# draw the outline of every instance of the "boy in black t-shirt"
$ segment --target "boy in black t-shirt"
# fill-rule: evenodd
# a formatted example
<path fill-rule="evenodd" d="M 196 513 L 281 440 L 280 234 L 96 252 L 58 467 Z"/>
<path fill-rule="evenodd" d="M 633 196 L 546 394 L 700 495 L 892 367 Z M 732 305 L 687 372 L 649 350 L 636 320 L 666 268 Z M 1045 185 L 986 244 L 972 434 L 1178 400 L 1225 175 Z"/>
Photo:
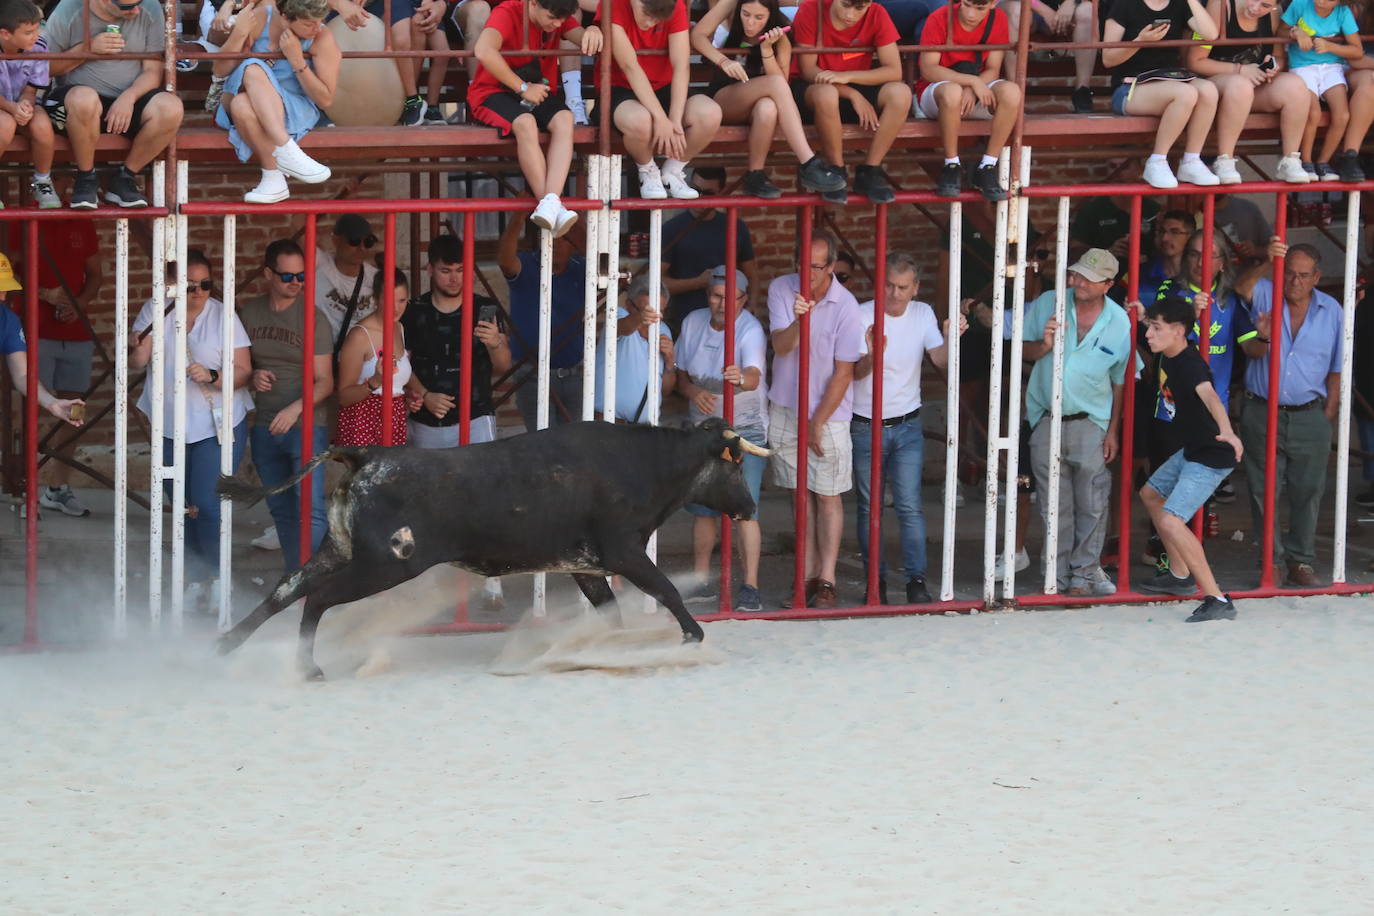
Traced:
<path fill-rule="evenodd" d="M 1192 595 L 1201 589 L 1206 598 L 1186 621 L 1193 622 L 1235 618 L 1234 602 L 1220 589 L 1208 565 L 1202 544 L 1189 527 L 1189 522 L 1241 458 L 1243 448 L 1212 385 L 1210 368 L 1186 337 L 1196 318 L 1194 304 L 1186 298 L 1169 296 L 1158 301 L 1147 310 L 1147 340 L 1152 352 L 1160 355 L 1158 372 L 1160 397 L 1171 417 L 1182 447 L 1153 474 L 1139 492 L 1170 557 L 1170 569 L 1141 584 L 1144 591 L 1183 596 Z"/>

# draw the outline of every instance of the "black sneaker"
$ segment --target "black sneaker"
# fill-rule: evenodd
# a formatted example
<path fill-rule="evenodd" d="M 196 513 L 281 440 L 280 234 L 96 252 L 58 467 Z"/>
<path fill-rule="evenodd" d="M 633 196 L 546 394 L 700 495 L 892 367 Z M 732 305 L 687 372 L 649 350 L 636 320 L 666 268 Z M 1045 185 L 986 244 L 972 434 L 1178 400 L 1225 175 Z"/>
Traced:
<path fill-rule="evenodd" d="M 1157 594 L 1166 594 L 1178 596 L 1188 596 L 1196 593 L 1198 589 L 1192 574 L 1180 579 L 1170 572 L 1161 572 L 1151 578 L 1139 583 L 1139 587 L 1142 591 Z"/>
<path fill-rule="evenodd" d="M 431 106 L 426 103 L 426 109 L 422 119 L 422 124 L 426 126 L 443 126 L 448 123 L 438 104 Z"/>
<path fill-rule="evenodd" d="M 415 126 L 420 124 L 428 107 L 421 96 L 415 95 L 405 99 L 404 106 L 398 124 L 402 126 Z"/>
<path fill-rule="evenodd" d="M 824 203 L 842 205 L 848 203 L 848 194 L 847 187 L 848 181 L 846 169 L 842 166 L 831 166 L 844 183 L 834 190 L 821 191 L 820 196 Z"/>
<path fill-rule="evenodd" d="M 1371 486 L 1363 492 L 1357 495 L 1354 499 L 1357 505 L 1364 507 L 1374 507 L 1374 486 Z"/>
<path fill-rule="evenodd" d="M 1072 109 L 1074 113 L 1084 114 L 1093 112 L 1093 93 L 1090 87 L 1086 86 L 1079 86 L 1074 89 L 1071 95 Z"/>
<path fill-rule="evenodd" d="M 147 200 L 143 193 L 138 188 L 136 176 L 125 167 L 121 165 L 110 178 L 107 184 L 105 199 L 109 202 L 124 208 L 141 208 L 149 206 Z"/>
<path fill-rule="evenodd" d="M 1359 182 L 1365 180 L 1365 175 L 1360 165 L 1358 152 L 1352 149 L 1337 154 L 1333 159 L 1333 164 L 1337 170 L 1339 180 L 1343 182 Z"/>
<path fill-rule="evenodd" d="M 908 579 L 906 585 L 906 599 L 908 604 L 929 604 L 933 600 L 924 577 L 918 575 Z"/>
<path fill-rule="evenodd" d="M 760 592 L 753 586 L 741 585 L 738 591 L 735 608 L 736 612 L 758 612 L 763 611 Z"/>
<path fill-rule="evenodd" d="M 751 170 L 746 173 L 742 181 L 742 190 L 746 195 L 763 199 L 776 199 L 782 195 L 781 189 L 774 185 L 763 170 Z"/>
<path fill-rule="evenodd" d="M 719 594 L 716 585 L 710 579 L 699 583 L 681 593 L 685 604 L 702 604 L 714 602 Z"/>
<path fill-rule="evenodd" d="M 938 196 L 945 197 L 957 197 L 961 191 L 963 175 L 962 166 L 958 163 L 945 163 L 939 175 L 936 188 Z"/>
<path fill-rule="evenodd" d="M 1216 502 L 1224 504 L 1234 503 L 1236 496 L 1234 487 L 1228 477 L 1219 485 L 1214 495 Z"/>
<path fill-rule="evenodd" d="M 798 176 L 801 186 L 809 191 L 822 192 L 842 191 L 846 188 L 847 182 L 843 169 L 837 169 L 817 154 L 800 166 Z"/>
<path fill-rule="evenodd" d="M 878 204 L 889 204 L 895 201 L 895 193 L 883 172 L 881 166 L 861 165 L 856 168 L 856 175 L 854 185 L 854 193 L 864 195 L 872 202 Z"/>
<path fill-rule="evenodd" d="M 992 202 L 999 202 L 1007 199 L 1008 193 L 1002 186 L 999 179 L 997 165 L 985 164 L 979 166 L 975 171 L 972 182 L 973 186 L 982 193 L 985 200 Z"/>
<path fill-rule="evenodd" d="M 1234 603 L 1229 597 L 1219 598 L 1209 595 L 1184 622 L 1202 622 L 1225 619 L 1234 619 L 1237 615 Z"/>
<path fill-rule="evenodd" d="M 95 170 L 84 172 L 78 170 L 70 200 L 70 208 L 75 209 L 94 209 L 98 208 L 99 184 L 98 177 Z"/>
<path fill-rule="evenodd" d="M 1335 181 L 1339 177 L 1337 172 L 1330 163 L 1322 162 L 1314 163 L 1318 181 Z"/>

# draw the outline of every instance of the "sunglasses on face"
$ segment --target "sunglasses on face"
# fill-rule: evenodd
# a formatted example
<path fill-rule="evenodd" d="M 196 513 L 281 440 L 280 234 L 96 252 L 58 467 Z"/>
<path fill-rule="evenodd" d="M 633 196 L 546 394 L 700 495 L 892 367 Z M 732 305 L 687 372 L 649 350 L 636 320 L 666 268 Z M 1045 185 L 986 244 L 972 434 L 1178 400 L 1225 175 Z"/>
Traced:
<path fill-rule="evenodd" d="M 187 280 L 187 288 L 188 292 L 198 290 L 208 292 L 213 288 L 213 281 L 208 279 L 197 281 Z"/>
<path fill-rule="evenodd" d="M 302 283 L 306 280 L 306 275 L 304 271 L 294 273 L 273 271 L 282 283 L 288 283 L 297 282 Z"/>
<path fill-rule="evenodd" d="M 370 249 L 375 246 L 378 240 L 373 234 L 360 239 L 354 239 L 345 237 L 344 240 L 350 247 L 361 247 Z"/>
<path fill-rule="evenodd" d="M 112 0 L 114 6 L 122 11 L 127 12 L 137 9 L 142 5 L 140 0 L 138 2 L 130 3 L 121 3 L 116 0 Z"/>

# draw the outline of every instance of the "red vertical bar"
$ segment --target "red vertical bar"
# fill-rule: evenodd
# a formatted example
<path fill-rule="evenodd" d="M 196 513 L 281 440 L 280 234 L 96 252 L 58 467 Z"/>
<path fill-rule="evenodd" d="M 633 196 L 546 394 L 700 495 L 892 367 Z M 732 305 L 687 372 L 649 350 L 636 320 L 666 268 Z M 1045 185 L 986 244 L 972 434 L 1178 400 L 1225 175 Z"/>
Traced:
<path fill-rule="evenodd" d="M 809 539 L 807 535 L 808 494 L 809 418 L 809 379 L 810 311 L 799 318 L 797 424 L 797 462 L 796 489 L 794 493 L 794 517 L 796 540 L 792 608 L 806 608 L 805 591 L 805 571 Z M 810 254 L 812 246 L 812 209 L 804 205 L 800 211 L 799 295 L 810 298 Z"/>
<path fill-rule="evenodd" d="M 1128 336 L 1128 361 L 1124 377 L 1122 434 L 1118 459 L 1120 463 L 1120 493 L 1118 519 L 1118 593 L 1130 592 L 1130 532 L 1133 497 L 1132 457 L 1134 444 L 1134 408 L 1136 361 L 1136 338 L 1140 312 L 1138 305 L 1128 308 L 1129 321 Z M 1139 297 L 1140 237 L 1142 202 L 1140 194 L 1131 197 L 1128 261 L 1128 302 L 1137 302 Z"/>
<path fill-rule="evenodd" d="M 27 364 L 24 408 L 25 450 L 25 508 L 25 615 L 23 647 L 34 647 L 37 643 L 38 510 L 37 504 L 38 480 L 38 393 L 39 382 L 38 275 L 37 268 L 39 255 L 36 220 L 27 220 L 25 226 L 25 327 Z"/>
<path fill-rule="evenodd" d="M 1200 288 L 1208 291 L 1208 302 L 1198 320 L 1198 340 L 1199 350 L 1205 362 L 1210 363 L 1210 322 L 1212 306 L 1216 288 L 1213 278 L 1213 248 L 1215 196 L 1211 194 L 1205 194 L 1203 202 L 1203 235 L 1199 269 L 1202 283 Z M 1204 537 L 1204 520 L 1206 504 L 1192 518 L 1191 525 L 1194 535 L 1201 541 Z"/>
<path fill-rule="evenodd" d="M 463 215 L 463 264 L 461 318 L 459 419 L 459 446 L 467 446 L 470 441 L 470 425 L 471 421 L 473 340 L 474 317 L 472 313 L 475 276 L 474 229 L 474 213 L 466 211 Z M 511 214 L 514 219 L 522 218 L 521 214 Z"/>
<path fill-rule="evenodd" d="M 395 434 L 393 419 L 393 394 L 395 333 L 395 281 L 396 265 L 395 238 L 396 216 L 394 210 L 384 213 L 384 237 L 382 302 L 383 340 L 381 357 L 383 362 L 381 444 L 388 447 L 394 444 Z"/>
<path fill-rule="evenodd" d="M 306 214 L 304 230 L 305 270 L 302 371 L 301 456 L 303 467 L 313 457 L 314 403 L 314 361 L 316 328 L 315 311 L 317 240 L 316 214 Z M 312 551 L 312 473 L 300 481 L 300 525 L 299 562 L 303 564 L 308 561 Z"/>
<path fill-rule="evenodd" d="M 598 139 L 599 153 L 602 157 L 611 155 L 611 71 L 613 34 L 611 0 L 601 0 L 599 20 L 599 25 L 604 37 L 603 45 L 596 65 L 599 69 L 599 78 L 597 82 L 597 112 L 599 124 Z M 604 189 L 607 196 L 614 196 L 611 189 Z"/>
<path fill-rule="evenodd" d="M 737 284 L 735 272 L 737 268 L 738 218 L 737 208 L 730 207 L 726 209 L 725 268 L 725 318 L 723 358 L 722 368 L 736 363 Z M 732 610 L 732 522 L 728 516 L 720 514 L 720 548 L 721 564 L 719 595 L 719 611 L 724 614 Z M 725 422 L 733 428 L 734 416 L 734 386 L 726 381 L 722 386 L 722 412 Z"/>
<path fill-rule="evenodd" d="M 886 205 L 877 205 L 876 211 L 874 280 L 875 284 L 872 364 L 872 405 L 870 409 L 871 460 L 870 469 L 868 535 L 869 548 L 866 575 L 866 604 L 873 607 L 879 604 L 878 585 L 883 547 L 881 532 L 881 522 L 884 504 L 882 471 L 883 389 L 886 280 L 888 209 Z"/>
<path fill-rule="evenodd" d="M 1280 387 L 1280 366 L 1284 327 L 1284 272 L 1285 258 L 1275 258 L 1272 281 L 1270 342 L 1268 346 L 1269 369 L 1265 455 L 1265 482 L 1263 500 L 1263 520 L 1260 589 L 1273 588 L 1274 536 L 1274 524 L 1276 509 L 1276 484 L 1277 434 Z M 1286 194 L 1278 193 L 1276 199 L 1274 234 L 1281 239 L 1286 238 Z"/>

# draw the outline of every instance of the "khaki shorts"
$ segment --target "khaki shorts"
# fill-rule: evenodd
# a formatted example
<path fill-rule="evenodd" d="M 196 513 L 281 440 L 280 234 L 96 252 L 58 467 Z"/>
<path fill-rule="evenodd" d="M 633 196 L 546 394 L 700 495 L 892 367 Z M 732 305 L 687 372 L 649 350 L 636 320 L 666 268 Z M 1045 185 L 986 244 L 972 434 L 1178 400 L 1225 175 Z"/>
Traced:
<path fill-rule="evenodd" d="M 808 449 L 808 491 L 823 496 L 839 495 L 852 489 L 852 442 L 847 421 L 831 421 L 824 424 L 821 444 L 826 454 L 820 457 Z M 774 452 L 771 463 L 774 485 L 788 489 L 795 489 L 797 484 L 797 417 L 792 409 L 770 404 L 769 439 Z"/>

